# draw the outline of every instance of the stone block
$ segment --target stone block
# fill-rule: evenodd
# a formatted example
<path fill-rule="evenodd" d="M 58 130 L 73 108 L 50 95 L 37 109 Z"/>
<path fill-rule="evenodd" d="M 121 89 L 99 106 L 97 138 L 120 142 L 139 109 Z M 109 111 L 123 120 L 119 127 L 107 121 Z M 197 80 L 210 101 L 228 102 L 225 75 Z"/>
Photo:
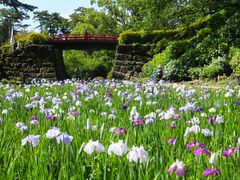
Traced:
<path fill-rule="evenodd" d="M 122 65 L 122 61 L 116 60 L 115 63 L 115 65 Z"/>
<path fill-rule="evenodd" d="M 56 78 L 56 74 L 54 73 L 43 73 L 42 76 L 42 78 Z"/>
<path fill-rule="evenodd" d="M 42 67 L 54 67 L 54 64 L 50 62 L 43 62 L 42 65 Z"/>
<path fill-rule="evenodd" d="M 134 66 L 133 70 L 139 72 L 143 71 L 142 70 L 142 66 Z"/>
<path fill-rule="evenodd" d="M 125 73 L 124 74 L 128 72 L 129 68 L 126 66 L 121 66 L 120 71 L 121 73 Z"/>
<path fill-rule="evenodd" d="M 113 72 L 112 74 L 112 78 L 117 79 L 124 79 L 125 75 L 124 73 L 118 72 Z"/>
<path fill-rule="evenodd" d="M 121 66 L 119 65 L 114 65 L 113 70 L 114 71 L 119 71 Z"/>
<path fill-rule="evenodd" d="M 50 73 L 55 72 L 55 69 L 52 67 L 41 67 L 40 69 L 40 73 Z"/>

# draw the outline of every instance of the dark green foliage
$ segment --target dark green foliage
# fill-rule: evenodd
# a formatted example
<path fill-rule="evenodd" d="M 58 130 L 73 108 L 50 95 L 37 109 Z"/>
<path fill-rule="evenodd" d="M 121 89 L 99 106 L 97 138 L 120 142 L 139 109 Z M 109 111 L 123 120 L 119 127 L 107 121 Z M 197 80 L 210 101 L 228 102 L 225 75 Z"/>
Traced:
<path fill-rule="evenodd" d="M 240 47 L 240 14 L 239 12 L 235 12 L 230 18 L 228 18 L 225 24 L 221 30 L 220 30 L 219 34 L 227 40 L 227 44 L 228 43 L 233 45 L 231 46 Z"/>
<path fill-rule="evenodd" d="M 167 39 L 163 39 L 159 41 L 158 41 L 155 46 L 150 53 L 154 55 L 155 54 L 157 54 L 161 52 L 167 48 L 170 42 L 171 41 Z"/>

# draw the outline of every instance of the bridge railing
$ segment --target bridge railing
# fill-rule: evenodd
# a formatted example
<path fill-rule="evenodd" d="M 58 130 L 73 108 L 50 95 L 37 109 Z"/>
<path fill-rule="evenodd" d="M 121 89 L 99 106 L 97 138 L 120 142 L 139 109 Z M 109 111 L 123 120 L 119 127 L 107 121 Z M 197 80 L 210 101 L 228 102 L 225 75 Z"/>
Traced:
<path fill-rule="evenodd" d="M 52 38 L 53 36 L 53 41 L 59 42 L 62 41 L 95 41 L 112 42 L 117 42 L 118 40 L 118 36 L 114 35 L 93 35 L 89 33 L 84 33 L 86 34 L 67 34 L 53 35 Z"/>

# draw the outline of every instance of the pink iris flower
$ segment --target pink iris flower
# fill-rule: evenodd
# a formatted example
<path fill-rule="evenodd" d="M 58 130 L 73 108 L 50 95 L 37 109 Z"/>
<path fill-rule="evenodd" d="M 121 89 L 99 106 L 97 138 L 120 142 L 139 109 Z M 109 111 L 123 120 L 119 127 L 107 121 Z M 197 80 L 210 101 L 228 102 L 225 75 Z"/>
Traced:
<path fill-rule="evenodd" d="M 223 154 L 226 158 L 230 158 L 229 157 L 234 155 L 235 148 L 228 148 L 230 149 L 226 149 L 223 153 Z"/>
<path fill-rule="evenodd" d="M 193 141 L 195 142 L 192 142 L 188 144 L 187 145 L 187 150 L 189 151 L 193 148 L 195 147 L 206 148 L 206 145 L 204 143 Z"/>
<path fill-rule="evenodd" d="M 203 175 L 205 176 L 209 176 L 215 174 L 216 176 L 221 175 L 219 168 L 215 168 L 211 169 L 208 169 L 204 170 Z"/>
<path fill-rule="evenodd" d="M 194 151 L 195 156 L 199 156 L 203 154 L 206 154 L 210 156 L 211 155 L 210 151 L 204 148 L 196 148 Z"/>
<path fill-rule="evenodd" d="M 176 161 L 169 167 L 168 172 L 169 173 L 173 173 L 175 171 L 177 176 L 184 176 L 186 174 L 186 170 L 185 165 L 181 160 L 180 162 L 177 158 Z"/>

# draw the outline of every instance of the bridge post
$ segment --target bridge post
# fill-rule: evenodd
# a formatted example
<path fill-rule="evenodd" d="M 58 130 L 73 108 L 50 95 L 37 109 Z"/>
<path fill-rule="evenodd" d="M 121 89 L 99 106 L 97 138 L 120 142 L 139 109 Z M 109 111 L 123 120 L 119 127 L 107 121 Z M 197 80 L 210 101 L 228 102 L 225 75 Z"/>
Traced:
<path fill-rule="evenodd" d="M 64 50 L 60 49 L 54 47 L 53 49 L 54 53 L 55 65 L 56 76 L 58 80 L 70 79 L 70 77 L 65 68 L 63 57 L 63 51 Z"/>

